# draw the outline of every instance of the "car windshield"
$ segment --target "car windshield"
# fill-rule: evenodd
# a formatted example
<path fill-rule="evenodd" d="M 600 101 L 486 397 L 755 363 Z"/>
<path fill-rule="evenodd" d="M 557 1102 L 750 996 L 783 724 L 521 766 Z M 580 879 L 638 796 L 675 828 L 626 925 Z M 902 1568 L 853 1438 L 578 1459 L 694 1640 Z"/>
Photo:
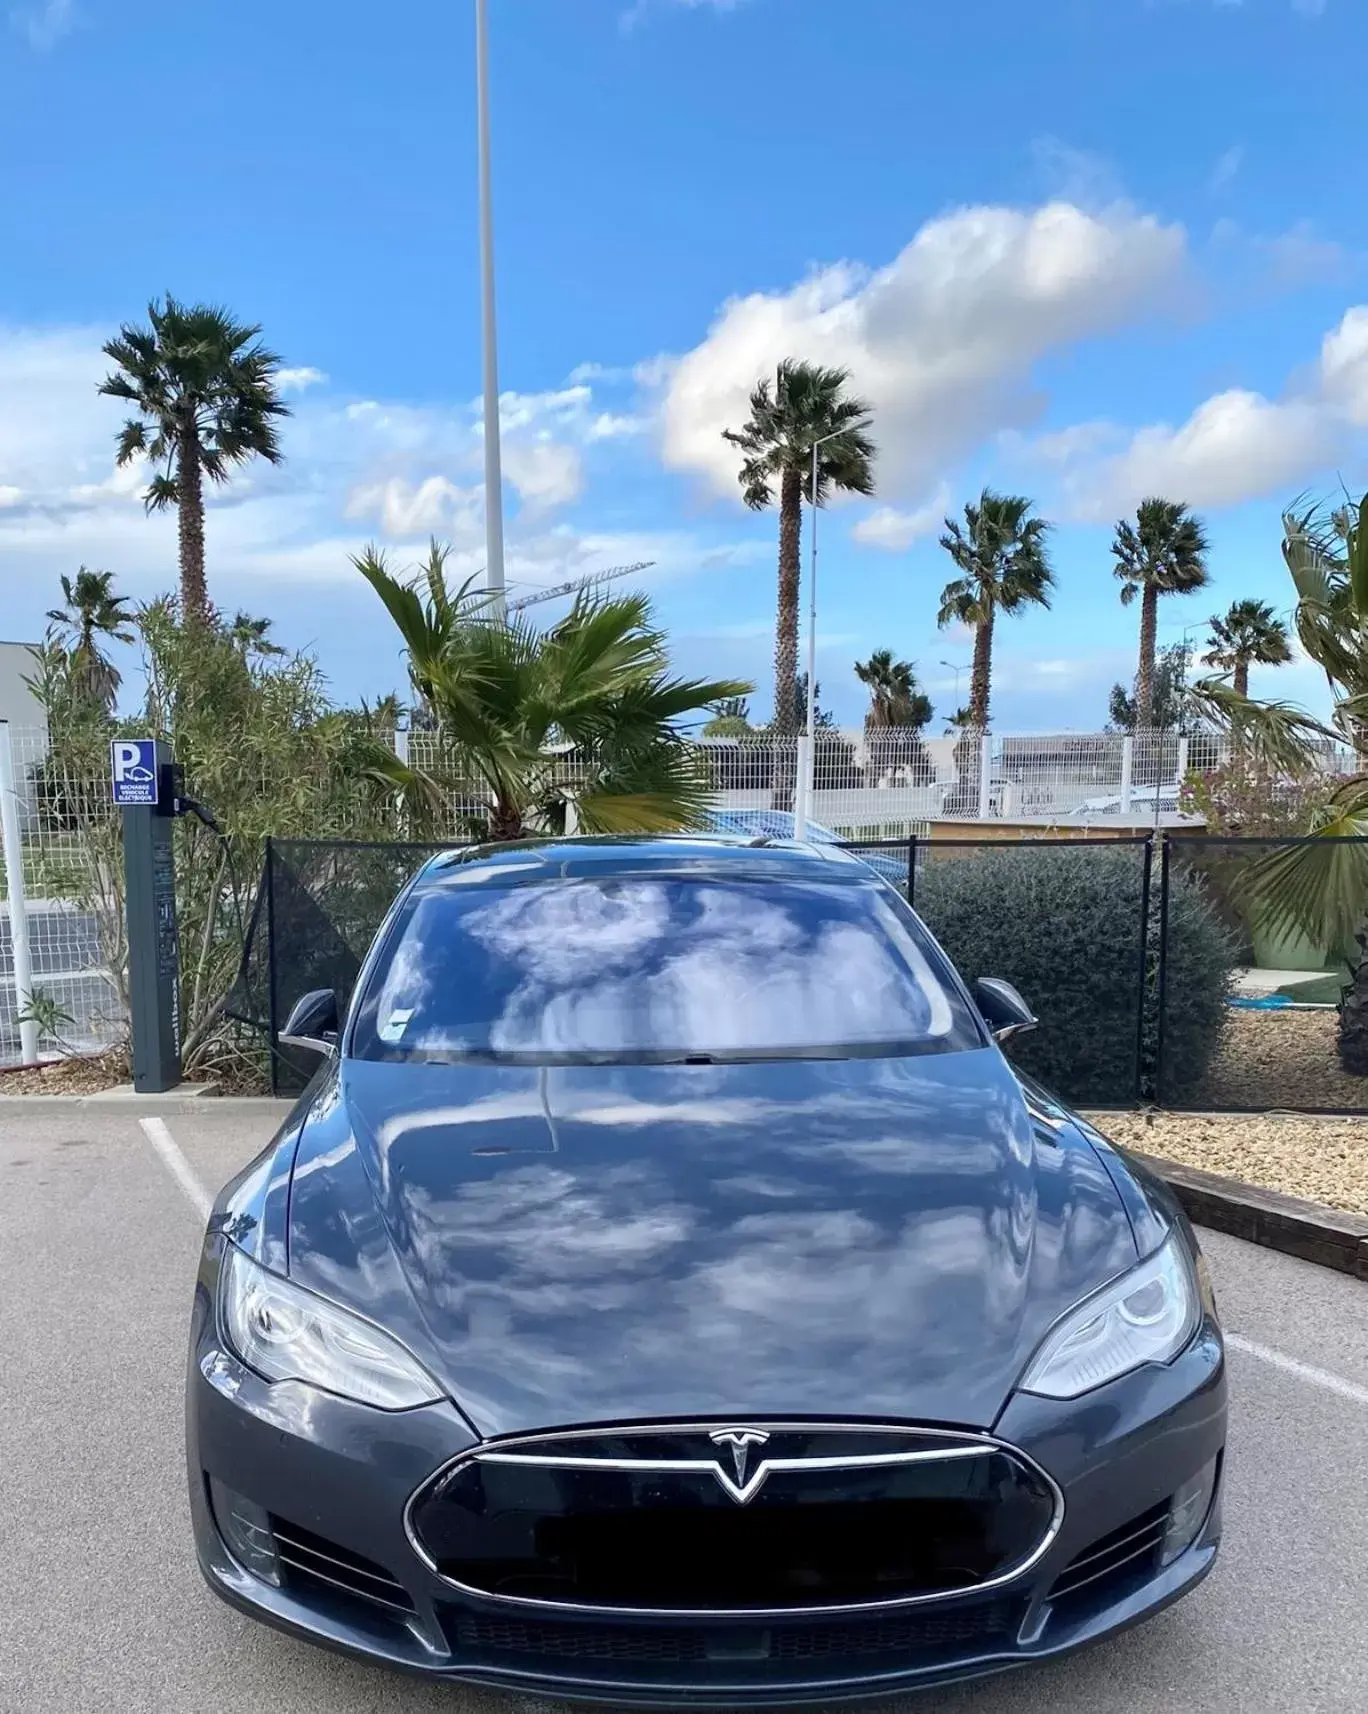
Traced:
<path fill-rule="evenodd" d="M 418 889 L 394 927 L 359 1007 L 350 1052 L 366 1059 L 502 1060 L 527 1063 L 669 1062 L 941 1052 L 980 1045 L 982 1038 L 934 948 L 905 907 L 877 883 L 738 880 L 635 874 L 499 885 L 463 885 L 458 874 Z"/>

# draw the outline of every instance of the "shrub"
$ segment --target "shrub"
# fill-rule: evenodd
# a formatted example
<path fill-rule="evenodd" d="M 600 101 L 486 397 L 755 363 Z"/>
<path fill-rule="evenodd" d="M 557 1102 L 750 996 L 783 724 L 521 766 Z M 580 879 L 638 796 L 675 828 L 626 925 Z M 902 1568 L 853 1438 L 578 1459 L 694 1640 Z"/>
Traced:
<path fill-rule="evenodd" d="M 143 607 L 137 616 L 147 682 L 147 707 L 132 719 L 118 723 L 90 699 L 72 695 L 69 662 L 50 646 L 38 652 L 33 687 L 47 712 L 50 752 L 31 777 L 39 805 L 38 881 L 46 894 L 73 899 L 95 917 L 102 955 L 126 1015 L 128 999 L 120 819 L 108 800 L 109 739 L 152 732 L 169 740 L 191 795 L 209 807 L 228 836 L 222 839 L 191 817 L 176 823 L 174 854 L 180 951 L 180 1016 L 185 1067 L 193 1075 L 235 1035 L 222 1017 L 242 954 L 241 927 L 253 911 L 265 835 L 335 838 L 390 834 L 395 820 L 392 789 L 373 774 L 379 743 L 363 718 L 331 709 L 321 671 L 308 653 L 248 659 L 223 629 L 182 625 L 172 602 L 162 599 Z"/>
<path fill-rule="evenodd" d="M 1142 1030 L 1140 972 L 1144 856 L 1141 847 L 1091 843 L 1048 847 L 1027 844 L 930 854 L 916 885 L 915 905 L 968 982 L 992 974 L 1014 982 L 1041 1018 L 1041 1029 L 1012 1044 L 1013 1059 L 1060 1096 L 1075 1103 L 1117 1104 L 1134 1100 L 1138 1092 L 1137 1053 L 1142 1053 L 1146 1078 L 1150 1077 L 1157 1036 L 1154 983 L 1158 952 L 1159 896 L 1157 859 L 1146 935 L 1147 994 Z M 1170 900 L 1164 1095 L 1170 1101 L 1199 1086 L 1221 1034 L 1234 959 L 1234 946 L 1212 909 L 1199 876 L 1175 869 Z"/>
<path fill-rule="evenodd" d="M 1182 785 L 1180 801 L 1183 813 L 1202 817 L 1208 834 L 1252 838 L 1273 838 L 1306 835 L 1323 819 L 1342 777 L 1313 773 L 1300 778 L 1273 773 L 1256 760 L 1236 754 L 1228 764 L 1203 772 L 1189 772 Z"/>

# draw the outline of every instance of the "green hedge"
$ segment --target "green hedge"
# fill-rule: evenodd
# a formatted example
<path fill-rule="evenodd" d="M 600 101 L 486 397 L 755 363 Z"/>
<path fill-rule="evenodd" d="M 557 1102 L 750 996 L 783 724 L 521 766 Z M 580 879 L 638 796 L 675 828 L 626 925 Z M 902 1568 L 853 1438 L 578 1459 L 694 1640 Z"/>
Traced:
<path fill-rule="evenodd" d="M 1041 1029 L 1013 1044 L 1013 1058 L 1064 1099 L 1077 1103 L 1120 1104 L 1138 1095 L 1137 1050 L 1140 1046 L 1146 1086 L 1152 1086 L 1157 1038 L 1155 997 L 1159 928 L 1159 874 L 1155 860 L 1146 943 L 1147 981 L 1142 1030 L 1140 964 L 1144 856 L 1142 847 L 1093 843 L 1047 846 L 1026 843 L 969 850 L 928 846 L 913 902 L 968 982 L 992 974 L 1014 982 L 1041 1018 Z M 1176 1101 L 1200 1086 L 1224 1021 L 1236 949 L 1195 873 L 1175 867 L 1169 907 L 1168 1001 L 1164 1037 L 1164 1096 Z"/>

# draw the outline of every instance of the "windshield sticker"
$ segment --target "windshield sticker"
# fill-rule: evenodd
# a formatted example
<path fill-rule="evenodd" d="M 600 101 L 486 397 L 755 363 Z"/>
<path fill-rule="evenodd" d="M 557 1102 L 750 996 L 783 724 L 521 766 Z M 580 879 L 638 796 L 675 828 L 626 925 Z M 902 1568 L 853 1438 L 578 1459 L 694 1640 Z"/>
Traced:
<path fill-rule="evenodd" d="M 405 1030 L 415 1011 L 415 1007 L 393 1009 L 379 1031 L 380 1038 L 387 1043 L 397 1043 L 402 1040 Z"/>

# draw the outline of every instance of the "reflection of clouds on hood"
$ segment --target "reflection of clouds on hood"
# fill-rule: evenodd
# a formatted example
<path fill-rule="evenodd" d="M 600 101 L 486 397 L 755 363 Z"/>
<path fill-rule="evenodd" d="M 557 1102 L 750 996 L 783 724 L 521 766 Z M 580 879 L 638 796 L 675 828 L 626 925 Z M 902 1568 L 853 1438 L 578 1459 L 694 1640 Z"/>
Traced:
<path fill-rule="evenodd" d="M 966 1054 L 763 1067 L 571 1068 L 547 1073 L 547 1103 L 561 1137 L 561 1154 L 542 1163 L 496 1164 L 472 1156 L 472 1144 L 500 1143 L 524 1121 L 536 1072 L 430 1069 L 423 1078 L 452 1096 L 468 1085 L 485 1122 L 444 1129 L 438 1104 L 388 1133 L 385 1214 L 422 1316 L 443 1350 L 442 1373 L 483 1433 L 638 1417 L 846 1412 L 879 1418 L 991 1422 L 1033 1346 L 1063 1308 L 1134 1260 L 1134 1245 L 1108 1178 L 1090 1149 L 1038 1145 L 1019 1093 L 995 1055 Z"/>
<path fill-rule="evenodd" d="M 750 1216 L 732 1228 L 739 1242 L 728 1257 L 699 1269 L 684 1307 L 693 1338 L 707 1345 L 741 1343 L 772 1354 L 791 1347 L 794 1355 L 863 1339 L 882 1345 L 888 1333 L 913 1339 L 921 1359 L 941 1352 L 948 1358 L 961 1348 L 964 1311 L 988 1323 L 1012 1309 L 1029 1257 L 1017 1254 L 1005 1270 L 984 1271 L 978 1264 L 983 1252 L 986 1215 L 964 1208 L 927 1222 L 914 1218 L 891 1233 L 850 1210 Z"/>
<path fill-rule="evenodd" d="M 461 1258 L 482 1251 L 496 1253 L 500 1265 L 529 1280 L 571 1279 L 638 1270 L 690 1238 L 695 1211 L 680 1203 L 660 1200 L 660 1189 L 648 1167 L 623 1163 L 588 1181 L 566 1171 L 540 1166 L 517 1167 L 487 1181 L 467 1184 L 454 1202 L 430 1203 L 424 1195 L 415 1195 L 410 1211 L 415 1240 L 440 1245 L 459 1271 Z"/>
<path fill-rule="evenodd" d="M 843 1376 L 863 1402 L 873 1390 L 895 1412 L 911 1361 L 921 1377 L 958 1374 L 983 1359 L 994 1369 L 1019 1341 L 1031 1264 L 1030 1244 L 1014 1252 L 1014 1224 L 1003 1206 L 942 1208 L 890 1224 L 853 1208 L 812 1209 L 813 1186 L 799 1183 L 776 1208 L 772 1185 L 733 1183 L 739 1218 L 719 1223 L 716 1212 L 664 1200 L 658 1175 L 609 1172 L 590 1180 L 548 1168 L 526 1168 L 413 1212 L 413 1236 L 422 1249 L 438 1321 L 459 1326 L 458 1395 L 480 1418 L 484 1390 L 499 1398 L 508 1389 L 548 1400 L 553 1424 L 570 1390 L 580 1420 L 593 1420 L 597 1400 L 618 1400 L 626 1376 L 654 1401 L 673 1385 L 680 1389 L 679 1409 L 704 1409 L 709 1401 L 746 1397 L 749 1376 L 763 1376 L 768 1409 L 789 1388 L 793 1409 L 810 1409 L 814 1375 Z M 981 1346 L 965 1352 L 965 1323 L 984 1329 Z M 565 1317 L 571 1317 L 584 1335 L 564 1340 Z M 768 1201 L 773 1213 L 740 1212 L 751 1208 Z"/>
<path fill-rule="evenodd" d="M 904 927 L 871 888 L 799 885 L 763 891 L 753 886 L 636 879 L 513 888 L 465 907 L 461 925 L 493 965 L 487 1046 L 501 1052 L 746 1052 L 945 1036 L 953 1025 L 948 1000 Z M 438 1004 L 430 1021 L 421 1016 L 407 1039 L 431 1046 L 479 1045 L 480 1025 L 444 1029 Z"/>

